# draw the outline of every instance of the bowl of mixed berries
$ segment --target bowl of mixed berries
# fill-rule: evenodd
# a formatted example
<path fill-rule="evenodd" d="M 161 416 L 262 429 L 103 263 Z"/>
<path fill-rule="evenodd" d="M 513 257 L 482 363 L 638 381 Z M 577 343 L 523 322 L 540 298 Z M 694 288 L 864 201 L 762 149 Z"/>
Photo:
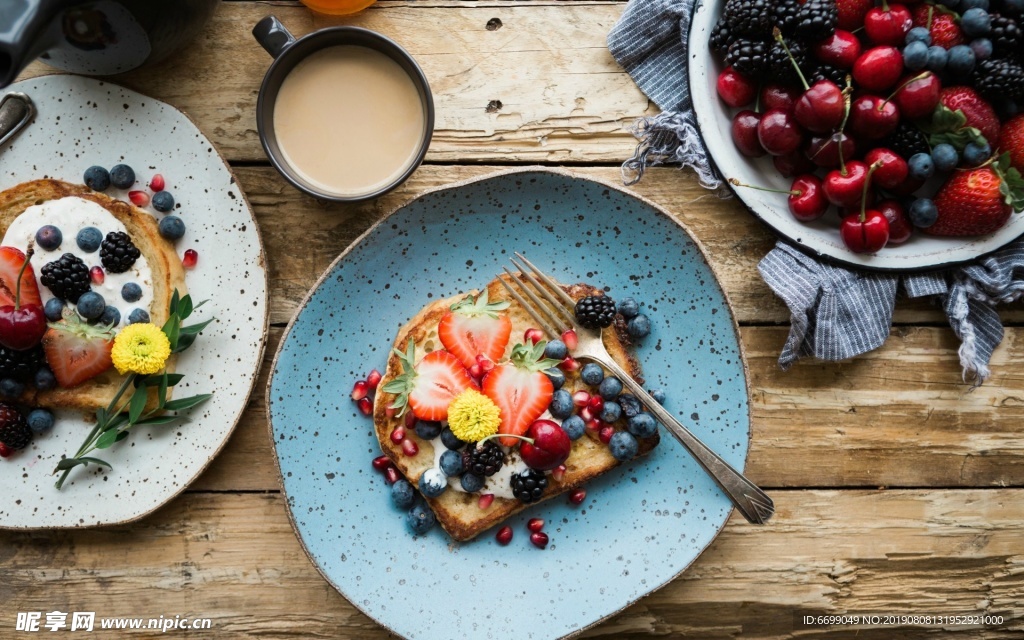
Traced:
<path fill-rule="evenodd" d="M 781 235 L 811 252 L 850 264 L 880 269 L 916 269 L 953 264 L 991 253 L 1024 233 L 1024 180 L 1024 0 L 902 0 L 710 0 L 696 9 L 691 27 L 689 69 L 696 120 L 714 163 L 746 205 Z"/>

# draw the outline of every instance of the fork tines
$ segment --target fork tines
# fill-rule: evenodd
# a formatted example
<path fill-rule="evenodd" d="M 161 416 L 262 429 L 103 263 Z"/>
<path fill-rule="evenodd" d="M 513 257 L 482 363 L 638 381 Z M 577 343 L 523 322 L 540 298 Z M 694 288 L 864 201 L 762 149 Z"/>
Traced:
<path fill-rule="evenodd" d="M 518 252 L 514 254 L 524 263 L 522 264 L 512 257 L 511 261 L 522 275 L 522 279 L 503 267 L 504 272 L 511 277 L 498 279 L 513 298 L 522 305 L 530 315 L 551 338 L 558 338 L 564 331 L 574 328 L 574 317 L 571 310 L 576 302 L 551 278 L 538 269 Z M 529 282 L 533 287 L 527 286 L 523 279 Z M 527 297 L 521 295 L 517 288 Z M 514 283 L 515 287 L 511 286 L 509 282 Z M 534 289 L 539 293 L 539 298 Z"/>

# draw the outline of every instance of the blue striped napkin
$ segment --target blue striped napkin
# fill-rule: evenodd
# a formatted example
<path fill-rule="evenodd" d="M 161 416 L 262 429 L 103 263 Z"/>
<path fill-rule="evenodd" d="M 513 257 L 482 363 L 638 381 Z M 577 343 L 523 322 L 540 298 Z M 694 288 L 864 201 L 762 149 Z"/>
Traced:
<path fill-rule="evenodd" d="M 945 309 L 951 327 L 961 341 L 959 356 L 965 379 L 980 385 L 989 375 L 988 362 L 1005 333 L 994 305 L 1018 300 L 1024 291 L 1024 240 L 1019 240 L 971 264 L 938 271 L 893 274 L 850 270 L 820 261 L 781 241 L 760 261 L 759 272 L 766 283 L 786 304 L 791 314 L 791 329 L 778 361 L 783 369 L 807 354 L 826 361 L 847 359 L 879 347 L 889 335 L 897 295 L 901 287 L 909 298 L 932 297 Z M 678 164 L 694 169 L 702 186 L 717 191 L 721 197 L 730 197 L 698 134 L 690 99 L 686 66 L 687 38 L 695 0 L 630 0 L 624 13 L 607 37 L 608 49 L 647 96 L 657 104 L 663 113 L 637 122 L 634 132 L 640 141 L 635 154 L 622 165 L 624 183 L 633 184 L 642 178 L 645 168 L 661 164 Z"/>

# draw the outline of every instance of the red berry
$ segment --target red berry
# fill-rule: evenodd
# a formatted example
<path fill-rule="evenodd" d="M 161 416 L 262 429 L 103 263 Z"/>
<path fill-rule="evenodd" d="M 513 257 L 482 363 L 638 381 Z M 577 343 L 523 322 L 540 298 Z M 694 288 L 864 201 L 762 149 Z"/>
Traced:
<path fill-rule="evenodd" d="M 382 378 L 382 374 L 378 370 L 374 369 L 368 374 L 367 378 L 366 383 L 369 389 L 375 390 L 379 384 L 379 383 Z"/>
<path fill-rule="evenodd" d="M 908 165 L 904 159 L 889 149 L 878 147 L 867 152 L 864 157 L 864 162 L 870 165 L 876 162 L 881 163 L 872 176 L 872 183 L 886 189 L 894 188 L 905 181 L 908 175 Z"/>
<path fill-rule="evenodd" d="M 727 105 L 734 108 L 742 107 L 752 102 L 757 92 L 757 85 L 737 72 L 730 66 L 719 74 L 716 85 L 718 94 Z"/>
<path fill-rule="evenodd" d="M 762 115 L 757 125 L 757 138 L 762 148 L 772 155 L 784 155 L 794 151 L 799 147 L 803 139 L 803 134 L 794 117 L 792 112 L 780 109 L 770 109 Z"/>
<path fill-rule="evenodd" d="M 577 505 L 581 504 L 585 500 L 587 493 L 584 488 L 578 488 L 569 493 L 569 500 L 572 504 Z"/>
<path fill-rule="evenodd" d="M 599 434 L 599 438 L 604 444 L 608 444 L 615 433 L 614 427 L 610 426 L 605 426 L 600 429 Z"/>
<path fill-rule="evenodd" d="M 563 332 L 561 336 L 561 340 L 566 344 L 568 350 L 571 351 L 576 349 L 578 345 L 578 336 L 574 330 L 568 330 Z"/>
<path fill-rule="evenodd" d="M 941 82 L 935 74 L 930 72 L 925 72 L 918 77 L 902 80 L 901 85 L 895 94 L 895 100 L 903 117 L 907 119 L 918 119 L 931 115 L 939 102 L 942 88 Z"/>
<path fill-rule="evenodd" d="M 855 253 L 874 253 L 882 249 L 887 243 L 889 236 L 889 223 L 882 213 L 877 210 L 867 209 L 864 215 L 864 222 L 860 220 L 861 213 L 852 213 L 843 218 L 840 229 L 841 237 L 846 247 Z"/>
<path fill-rule="evenodd" d="M 856 149 L 856 143 L 850 136 L 843 132 L 837 132 L 825 137 L 812 137 L 806 147 L 806 155 L 815 165 L 826 168 L 834 168 L 841 166 L 840 155 L 847 161 L 854 156 Z"/>
<path fill-rule="evenodd" d="M 595 431 L 599 431 L 603 427 L 603 423 L 597 418 L 593 418 L 593 419 L 585 421 L 585 426 L 588 430 Z"/>
<path fill-rule="evenodd" d="M 540 532 L 535 532 L 530 535 L 530 540 L 533 545 L 541 549 L 545 549 L 549 541 L 547 534 Z"/>
<path fill-rule="evenodd" d="M 165 182 L 164 177 L 160 174 L 155 174 L 152 178 L 149 185 L 151 190 L 154 192 L 159 192 L 165 189 Z"/>
<path fill-rule="evenodd" d="M 889 237 L 888 244 L 896 245 L 907 241 L 911 236 L 913 232 L 913 227 L 902 205 L 897 200 L 887 199 L 878 203 L 876 207 L 883 215 L 889 223 Z"/>
<path fill-rule="evenodd" d="M 484 373 L 479 363 L 474 363 L 468 370 L 469 375 L 473 378 L 478 380 L 483 377 Z"/>
<path fill-rule="evenodd" d="M 863 27 L 866 14 L 874 5 L 874 0 L 842 0 L 836 3 L 838 18 L 837 24 L 838 28 L 851 32 Z"/>
<path fill-rule="evenodd" d="M 819 61 L 842 69 L 850 69 L 861 52 L 861 43 L 854 33 L 845 30 L 837 29 L 832 36 L 815 44 L 813 50 Z"/>
<path fill-rule="evenodd" d="M 586 422 L 597 418 L 592 410 L 589 406 L 584 406 L 579 413 L 580 417 Z"/>
<path fill-rule="evenodd" d="M 398 471 L 396 467 L 392 465 L 386 468 L 384 472 L 385 478 L 387 484 L 394 484 L 398 480 L 400 476 Z"/>
<path fill-rule="evenodd" d="M 580 390 L 575 392 L 572 396 L 573 402 L 576 407 L 584 407 L 588 405 L 590 401 L 590 393 L 584 390 Z"/>
<path fill-rule="evenodd" d="M 886 100 L 878 96 L 863 94 L 852 100 L 848 123 L 850 130 L 860 138 L 872 140 L 884 137 L 893 131 L 898 126 L 900 119 L 900 112 L 895 101 Z"/>
<path fill-rule="evenodd" d="M 404 424 L 405 428 L 410 430 L 415 428 L 418 420 L 414 414 L 410 411 L 404 415 Z"/>
<path fill-rule="evenodd" d="M 389 457 L 385 455 L 381 455 L 373 459 L 372 464 L 373 468 L 378 471 L 382 472 L 391 465 L 391 461 Z"/>
<path fill-rule="evenodd" d="M 796 151 L 782 156 L 772 156 L 772 160 L 776 170 L 785 177 L 792 177 L 796 175 L 812 172 L 815 168 L 815 164 L 808 158 L 806 154 L 800 151 Z"/>
<path fill-rule="evenodd" d="M 758 138 L 758 127 L 761 117 L 758 113 L 748 110 L 744 110 L 737 113 L 733 118 L 731 128 L 732 137 L 735 145 L 742 155 L 749 157 L 759 157 L 765 155 L 765 150 Z"/>
<path fill-rule="evenodd" d="M 478 508 L 482 510 L 486 510 L 490 507 L 493 502 L 495 497 L 494 494 L 488 493 L 484 494 L 481 494 L 478 500 Z"/>
<path fill-rule="evenodd" d="M 189 249 L 184 252 L 184 255 L 182 261 L 183 266 L 189 269 L 193 268 L 197 265 L 198 259 L 198 253 L 193 249 Z"/>
<path fill-rule="evenodd" d="M 527 526 L 528 530 L 535 533 L 539 532 L 543 529 L 545 522 L 542 518 L 533 518 L 528 521 Z"/>
<path fill-rule="evenodd" d="M 366 397 L 369 391 L 369 387 L 366 381 L 362 380 L 357 380 L 354 384 L 351 394 L 351 400 L 358 401 Z"/>
<path fill-rule="evenodd" d="M 513 538 L 513 529 L 509 526 L 503 526 L 496 534 L 496 540 L 500 545 L 504 546 L 509 544 Z"/>
<path fill-rule="evenodd" d="M 145 191 L 133 190 L 128 193 L 129 198 L 134 205 L 140 207 L 146 207 L 150 202 L 150 197 Z"/>
<path fill-rule="evenodd" d="M 903 59 L 899 51 L 894 47 L 886 45 L 872 48 L 862 54 L 855 63 L 852 72 L 853 77 L 861 89 L 874 92 L 882 92 L 894 86 L 902 74 L 903 70 Z"/>
<path fill-rule="evenodd" d="M 406 429 L 400 426 L 394 428 L 390 435 L 390 440 L 395 444 L 399 444 L 405 440 L 406 436 Z"/>
<path fill-rule="evenodd" d="M 357 406 L 361 413 L 368 416 L 372 414 L 373 410 L 373 404 L 369 397 L 364 397 L 357 402 Z"/>
<path fill-rule="evenodd" d="M 105 273 L 102 267 L 97 266 L 93 266 L 90 270 L 90 278 L 92 283 L 96 285 L 102 285 L 105 279 Z"/>
<path fill-rule="evenodd" d="M 767 84 L 762 89 L 760 93 L 760 101 L 761 109 L 765 110 L 777 108 L 787 110 L 791 110 L 800 96 L 800 92 L 796 89 L 792 87 L 783 85 Z"/>
<path fill-rule="evenodd" d="M 839 170 L 830 171 L 823 181 L 823 188 L 826 196 L 830 202 L 838 206 L 859 210 L 861 201 L 863 197 L 863 187 L 868 174 L 868 165 L 860 161 L 851 161 L 846 163 L 846 174 Z"/>
<path fill-rule="evenodd" d="M 563 371 L 568 372 L 573 372 L 578 370 L 581 366 L 578 361 L 570 356 L 566 356 L 566 358 L 558 365 Z"/>
<path fill-rule="evenodd" d="M 879 45 L 888 45 L 899 46 L 903 45 L 906 34 L 913 25 L 913 21 L 910 10 L 902 4 L 883 4 L 883 7 L 875 7 L 868 11 L 865 17 L 864 28 L 866 34 L 871 41 Z"/>
<path fill-rule="evenodd" d="M 821 180 L 813 174 L 807 174 L 797 177 L 793 182 L 791 188 L 792 192 L 788 199 L 789 210 L 796 219 L 806 222 L 815 220 L 823 216 L 830 205 L 824 193 Z"/>
<path fill-rule="evenodd" d="M 544 336 L 543 332 L 539 329 L 535 328 L 528 328 L 524 333 L 524 342 L 531 342 L 535 344 L 540 342 L 544 340 Z"/>
<path fill-rule="evenodd" d="M 413 457 L 417 455 L 419 451 L 418 445 L 411 439 L 406 439 L 402 441 L 402 448 L 403 454 L 409 457 Z"/>
<path fill-rule="evenodd" d="M 10 456 L 14 451 L 6 445 L 0 441 L 0 458 L 6 458 Z"/>
<path fill-rule="evenodd" d="M 562 464 L 553 469 L 551 475 L 554 480 L 560 482 L 563 478 L 566 471 L 566 465 Z"/>
<path fill-rule="evenodd" d="M 801 126 L 810 131 L 818 133 L 830 132 L 841 124 L 845 114 L 845 100 L 841 89 L 834 83 L 828 80 L 820 80 L 807 89 L 795 103 L 793 113 L 796 120 Z"/>
<path fill-rule="evenodd" d="M 588 403 L 588 406 L 594 415 L 600 414 L 604 407 L 604 400 L 600 395 L 596 395 L 592 395 Z"/>

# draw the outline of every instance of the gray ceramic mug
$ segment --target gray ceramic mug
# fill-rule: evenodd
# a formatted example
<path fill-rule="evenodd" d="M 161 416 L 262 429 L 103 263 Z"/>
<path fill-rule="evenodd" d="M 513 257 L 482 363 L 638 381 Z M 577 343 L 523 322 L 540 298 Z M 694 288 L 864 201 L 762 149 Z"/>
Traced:
<path fill-rule="evenodd" d="M 251 30 L 255 38 L 274 59 L 263 80 L 257 101 L 257 123 L 260 140 L 269 159 L 282 176 L 298 189 L 317 198 L 334 202 L 359 202 L 379 197 L 403 183 L 421 164 L 431 141 L 434 122 L 434 105 L 431 91 L 425 75 L 410 54 L 392 40 L 376 32 L 356 27 L 333 27 L 321 29 L 296 39 L 275 16 L 266 16 Z M 408 75 L 417 89 L 424 111 L 424 134 L 414 160 L 406 170 L 389 183 L 370 192 L 353 195 L 341 195 L 325 191 L 310 183 L 286 161 L 277 140 L 274 127 L 274 109 L 279 90 L 288 74 L 309 55 L 325 48 L 340 45 L 353 45 L 366 47 L 384 54 L 396 62 Z"/>

